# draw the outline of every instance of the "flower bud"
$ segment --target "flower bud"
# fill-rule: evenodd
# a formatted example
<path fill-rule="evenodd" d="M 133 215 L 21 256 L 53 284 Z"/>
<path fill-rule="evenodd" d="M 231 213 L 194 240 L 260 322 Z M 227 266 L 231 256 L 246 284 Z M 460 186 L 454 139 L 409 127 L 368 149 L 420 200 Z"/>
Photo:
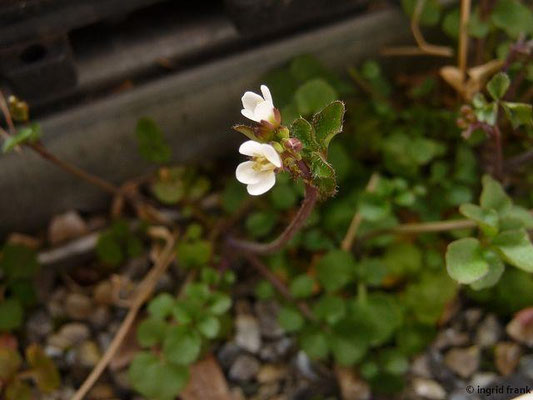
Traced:
<path fill-rule="evenodd" d="M 286 149 L 297 153 L 301 151 L 303 147 L 303 146 L 300 140 L 296 138 L 289 138 L 283 141 L 283 142 Z"/>

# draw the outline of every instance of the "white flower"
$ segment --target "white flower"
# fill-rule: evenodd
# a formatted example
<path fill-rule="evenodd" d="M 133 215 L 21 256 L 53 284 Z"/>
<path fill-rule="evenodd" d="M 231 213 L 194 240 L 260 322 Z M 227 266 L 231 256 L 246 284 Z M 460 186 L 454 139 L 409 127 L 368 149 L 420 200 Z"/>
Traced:
<path fill-rule="evenodd" d="M 280 156 L 273 146 L 250 140 L 243 143 L 239 149 L 240 153 L 251 157 L 251 160 L 239 164 L 236 170 L 236 179 L 242 183 L 247 185 L 247 190 L 250 195 L 260 195 L 268 191 L 274 186 L 276 178 L 275 168 L 281 168 L 282 164 Z"/>
<path fill-rule="evenodd" d="M 259 123 L 263 120 L 267 121 L 271 123 L 276 123 L 276 118 L 275 109 L 270 91 L 266 85 L 261 85 L 261 90 L 263 97 L 251 91 L 247 91 L 242 97 L 243 108 L 241 111 L 242 115 L 249 119 Z"/>

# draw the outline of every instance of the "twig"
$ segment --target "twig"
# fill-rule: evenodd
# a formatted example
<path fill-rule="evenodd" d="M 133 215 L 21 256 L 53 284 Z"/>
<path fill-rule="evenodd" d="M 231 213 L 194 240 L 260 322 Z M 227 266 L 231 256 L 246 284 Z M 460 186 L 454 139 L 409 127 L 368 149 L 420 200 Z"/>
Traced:
<path fill-rule="evenodd" d="M 468 45 L 469 41 L 468 30 L 468 24 L 470 16 L 471 4 L 471 0 L 461 0 L 460 18 L 459 35 L 458 65 L 461 75 L 461 81 L 463 85 L 466 81 L 466 76 L 468 56 Z M 463 94 L 467 91 L 463 90 Z"/>
<path fill-rule="evenodd" d="M 137 288 L 135 296 L 132 301 L 129 311 L 118 330 L 106 351 L 98 363 L 72 398 L 71 400 L 82 400 L 103 372 L 120 347 L 135 320 L 140 309 L 152 293 L 160 277 L 174 259 L 174 248 L 175 240 L 171 233 L 165 228 L 158 227 L 150 229 L 151 236 L 165 240 L 165 245 L 153 267 Z"/>
<path fill-rule="evenodd" d="M 314 208 L 318 198 L 318 192 L 316 188 L 307 184 L 305 192 L 305 197 L 295 217 L 283 232 L 273 241 L 269 243 L 259 243 L 235 239 L 231 237 L 227 239 L 227 244 L 231 247 L 242 250 L 245 252 L 259 254 L 266 254 L 274 252 L 282 248 L 303 226 L 308 217 Z"/>
<path fill-rule="evenodd" d="M 279 293 L 287 300 L 295 304 L 305 317 L 312 321 L 316 320 L 309 307 L 305 302 L 295 300 L 287 287 L 276 275 L 271 272 L 269 268 L 260 261 L 257 256 L 251 253 L 244 253 L 244 256 L 251 266 L 259 272 L 264 278 L 268 280 Z"/>
<path fill-rule="evenodd" d="M 418 47 L 409 47 L 411 46 L 402 47 L 386 48 L 381 51 L 381 54 L 390 56 L 411 55 L 430 55 L 442 57 L 453 57 L 453 49 L 449 47 L 429 44 L 422 35 L 420 28 L 420 19 L 426 0 L 417 0 L 417 2 L 411 18 L 411 30 Z"/>
<path fill-rule="evenodd" d="M 358 210 L 354 215 L 352 219 L 349 227 L 343 240 L 341 244 L 341 250 L 349 251 L 352 247 L 356 237 L 357 231 L 362 221 L 362 216 Z M 379 174 L 375 171 L 371 176 L 365 190 L 371 193 L 375 191 L 377 184 L 379 180 Z"/>

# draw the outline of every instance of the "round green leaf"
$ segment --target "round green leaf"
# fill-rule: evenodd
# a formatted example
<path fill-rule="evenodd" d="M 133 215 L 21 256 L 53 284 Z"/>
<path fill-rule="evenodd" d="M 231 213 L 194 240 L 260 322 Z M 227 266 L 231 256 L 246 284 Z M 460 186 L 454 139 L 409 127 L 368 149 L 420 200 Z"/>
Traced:
<path fill-rule="evenodd" d="M 304 323 L 304 319 L 300 313 L 296 309 L 286 307 L 282 307 L 278 315 L 278 321 L 281 327 L 287 332 L 293 332 L 297 331 L 301 329 Z"/>
<path fill-rule="evenodd" d="M 149 318 L 141 322 L 137 330 L 137 339 L 140 345 L 144 347 L 150 347 L 162 342 L 165 336 L 167 326 L 166 322 L 160 319 L 153 318 Z"/>
<path fill-rule="evenodd" d="M 188 365 L 197 360 L 201 349 L 201 337 L 196 332 L 192 331 L 187 327 L 181 326 L 175 326 L 168 329 L 166 337 L 163 344 L 163 355 L 172 363 L 180 365 Z"/>
<path fill-rule="evenodd" d="M 309 297 L 312 293 L 314 284 L 314 280 L 310 276 L 306 274 L 301 274 L 293 279 L 290 285 L 290 291 L 293 297 L 298 298 L 304 298 Z"/>
<path fill-rule="evenodd" d="M 197 328 L 201 334 L 205 337 L 209 339 L 213 339 L 219 334 L 221 326 L 219 319 L 213 316 L 207 316 L 199 320 L 197 324 Z"/>
<path fill-rule="evenodd" d="M 151 300 L 147 307 L 148 311 L 152 317 L 160 319 L 164 319 L 168 317 L 172 312 L 177 299 L 168 293 L 161 293 L 155 297 Z"/>
<path fill-rule="evenodd" d="M 474 238 L 464 238 L 455 241 L 449 244 L 445 255 L 447 270 L 451 278 L 461 283 L 468 284 L 472 283 L 481 278 L 489 272 L 489 266 L 483 255 L 479 241 Z"/>

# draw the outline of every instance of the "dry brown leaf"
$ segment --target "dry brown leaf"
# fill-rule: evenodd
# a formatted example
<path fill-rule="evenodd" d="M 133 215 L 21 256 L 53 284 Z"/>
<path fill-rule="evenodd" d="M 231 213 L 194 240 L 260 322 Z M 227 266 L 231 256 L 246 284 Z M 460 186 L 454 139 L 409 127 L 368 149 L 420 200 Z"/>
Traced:
<path fill-rule="evenodd" d="M 220 367 L 214 357 L 210 354 L 204 359 L 194 364 L 190 370 L 190 380 L 187 386 L 180 396 L 183 400 L 234 400 L 229 390 L 227 382 Z"/>

